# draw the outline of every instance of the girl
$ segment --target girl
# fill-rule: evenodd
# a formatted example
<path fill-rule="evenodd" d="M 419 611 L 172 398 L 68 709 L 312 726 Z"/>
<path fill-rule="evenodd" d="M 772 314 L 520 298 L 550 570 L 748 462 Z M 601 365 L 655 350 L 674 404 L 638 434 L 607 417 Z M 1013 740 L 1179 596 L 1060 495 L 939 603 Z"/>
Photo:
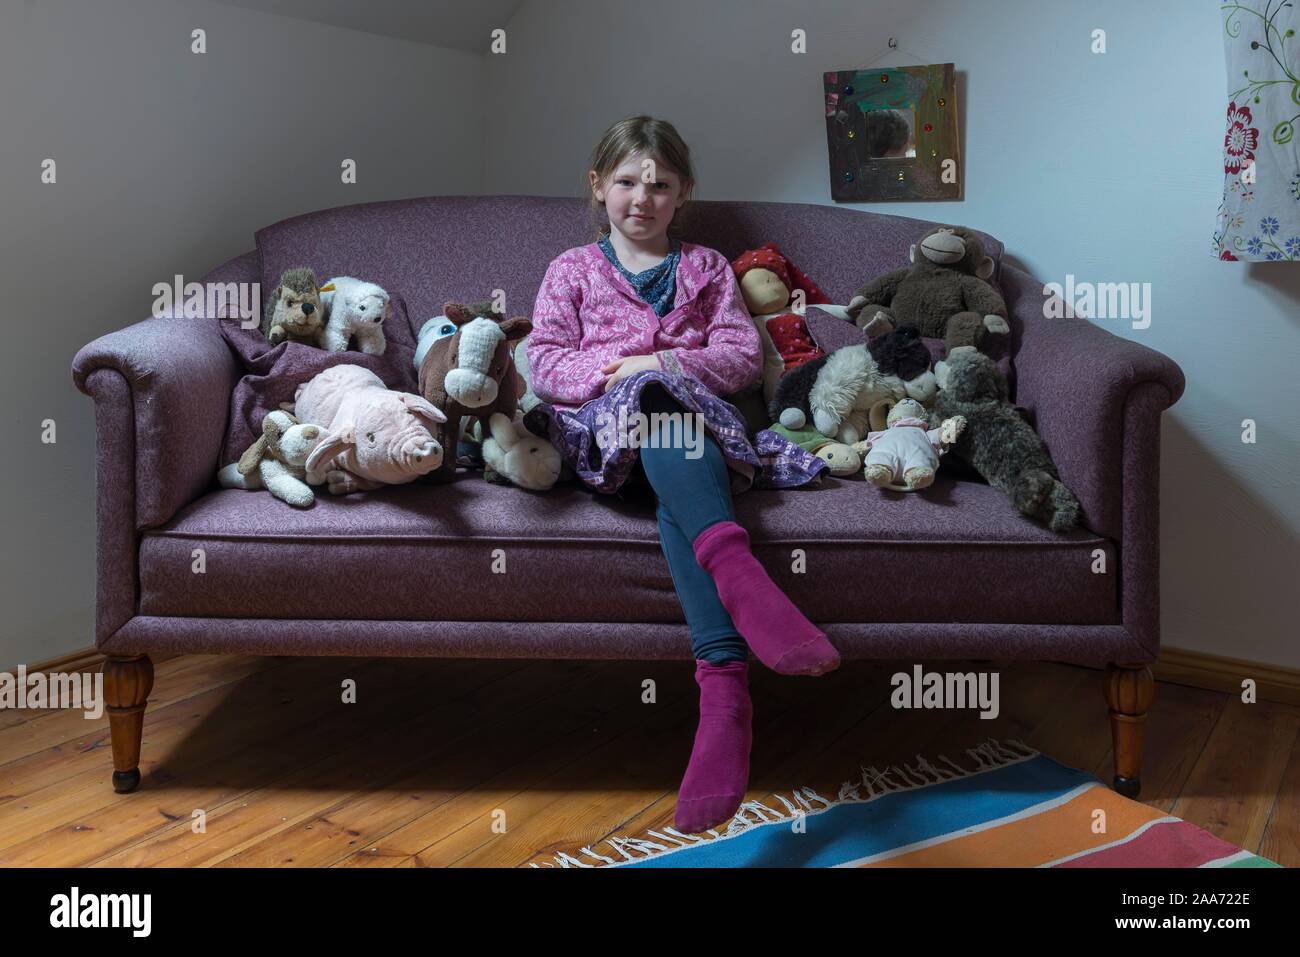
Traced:
<path fill-rule="evenodd" d="M 816 478 L 826 463 L 766 429 L 752 446 L 736 407 L 719 398 L 759 381 L 762 347 L 727 259 L 715 250 L 682 241 L 669 226 L 695 183 L 689 150 L 671 124 L 640 115 L 620 121 L 606 131 L 593 152 L 589 177 L 593 210 L 608 214 L 597 242 L 565 251 L 550 264 L 537 296 L 527 350 L 533 388 L 546 415 L 550 439 L 579 478 L 597 492 L 613 493 L 639 469 L 654 491 L 661 544 L 690 630 L 700 696 L 700 716 L 692 754 L 679 791 L 674 824 L 686 834 L 708 829 L 734 816 L 748 786 L 752 709 L 747 686 L 748 650 L 779 674 L 820 675 L 839 666 L 839 653 L 778 588 L 752 554 L 746 530 L 734 521 L 731 488 L 800 486 Z M 703 456 L 697 435 L 692 456 L 679 437 L 691 419 L 704 425 Z M 640 411 L 652 425 L 641 437 L 617 431 L 620 423 L 636 423 Z"/>

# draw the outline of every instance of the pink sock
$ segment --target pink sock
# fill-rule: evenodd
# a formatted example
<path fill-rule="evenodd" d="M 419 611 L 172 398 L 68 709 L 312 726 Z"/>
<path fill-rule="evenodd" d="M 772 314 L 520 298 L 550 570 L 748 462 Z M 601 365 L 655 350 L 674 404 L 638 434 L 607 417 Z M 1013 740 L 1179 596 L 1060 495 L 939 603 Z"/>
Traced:
<path fill-rule="evenodd" d="M 752 706 L 747 687 L 748 661 L 742 660 L 728 661 L 715 665 L 698 658 L 695 676 L 700 688 L 699 721 L 691 757 L 679 790 L 674 825 L 682 833 L 697 833 L 718 825 L 734 816 L 747 790 L 752 733 Z"/>
<path fill-rule="evenodd" d="M 723 521 L 709 527 L 694 540 L 693 547 L 698 562 L 713 578 L 721 601 L 740 634 L 763 663 L 779 674 L 819 675 L 838 668 L 840 655 L 822 632 L 806 618 L 772 580 L 750 550 L 749 538 L 744 528 L 733 521 Z"/>

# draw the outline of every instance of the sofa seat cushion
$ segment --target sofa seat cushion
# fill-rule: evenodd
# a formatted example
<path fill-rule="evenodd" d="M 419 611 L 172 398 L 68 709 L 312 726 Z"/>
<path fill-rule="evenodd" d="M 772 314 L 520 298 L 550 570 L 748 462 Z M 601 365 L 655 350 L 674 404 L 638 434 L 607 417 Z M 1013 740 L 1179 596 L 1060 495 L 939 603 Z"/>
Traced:
<path fill-rule="evenodd" d="M 153 616 L 310 619 L 681 622 L 682 615 L 659 543 L 649 489 L 623 499 L 564 484 L 542 495 L 488 483 L 477 473 L 462 471 L 446 486 L 418 483 L 340 497 L 320 493 L 311 509 L 296 510 L 262 492 L 215 490 L 189 505 L 164 526 L 143 532 L 140 548 L 140 614 Z M 859 479 L 825 478 L 820 488 L 746 491 L 734 498 L 738 520 L 749 530 L 757 557 L 803 611 L 815 622 L 955 622 L 1096 624 L 1117 622 L 1117 559 L 1114 544 L 1082 529 L 1060 537 L 1016 513 L 995 488 L 942 475 L 922 494 L 880 492 Z M 1105 572 L 1093 572 L 1097 549 L 1105 553 Z"/>

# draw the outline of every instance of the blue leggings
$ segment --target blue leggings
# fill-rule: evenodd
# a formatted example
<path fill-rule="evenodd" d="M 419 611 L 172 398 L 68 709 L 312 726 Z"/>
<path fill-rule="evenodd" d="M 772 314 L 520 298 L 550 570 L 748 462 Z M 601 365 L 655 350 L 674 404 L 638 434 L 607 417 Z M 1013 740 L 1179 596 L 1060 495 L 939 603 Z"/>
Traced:
<path fill-rule="evenodd" d="M 654 491 L 657 502 L 656 514 L 661 543 L 691 636 L 693 657 L 715 663 L 748 659 L 749 650 L 719 598 L 713 579 L 696 561 L 692 542 L 707 528 L 721 521 L 734 521 L 729 471 L 717 442 L 705 433 L 702 457 L 688 458 L 684 447 L 650 447 L 651 428 L 639 451 L 639 465 Z M 653 412 L 687 412 L 661 385 L 651 382 L 642 390 L 640 409 L 647 417 Z"/>

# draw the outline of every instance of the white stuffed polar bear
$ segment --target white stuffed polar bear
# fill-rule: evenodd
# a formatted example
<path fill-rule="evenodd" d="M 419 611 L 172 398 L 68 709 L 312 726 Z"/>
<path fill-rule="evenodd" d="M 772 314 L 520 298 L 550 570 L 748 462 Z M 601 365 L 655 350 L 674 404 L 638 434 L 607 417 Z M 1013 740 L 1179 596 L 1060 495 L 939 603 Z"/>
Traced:
<path fill-rule="evenodd" d="M 360 350 L 364 354 L 383 355 L 387 347 L 382 323 L 392 315 L 389 295 L 381 286 L 351 277 L 342 276 L 329 279 L 321 289 L 320 300 L 327 321 L 320 335 L 321 347 L 329 351 L 344 351 L 348 349 L 350 337 L 355 336 Z"/>

